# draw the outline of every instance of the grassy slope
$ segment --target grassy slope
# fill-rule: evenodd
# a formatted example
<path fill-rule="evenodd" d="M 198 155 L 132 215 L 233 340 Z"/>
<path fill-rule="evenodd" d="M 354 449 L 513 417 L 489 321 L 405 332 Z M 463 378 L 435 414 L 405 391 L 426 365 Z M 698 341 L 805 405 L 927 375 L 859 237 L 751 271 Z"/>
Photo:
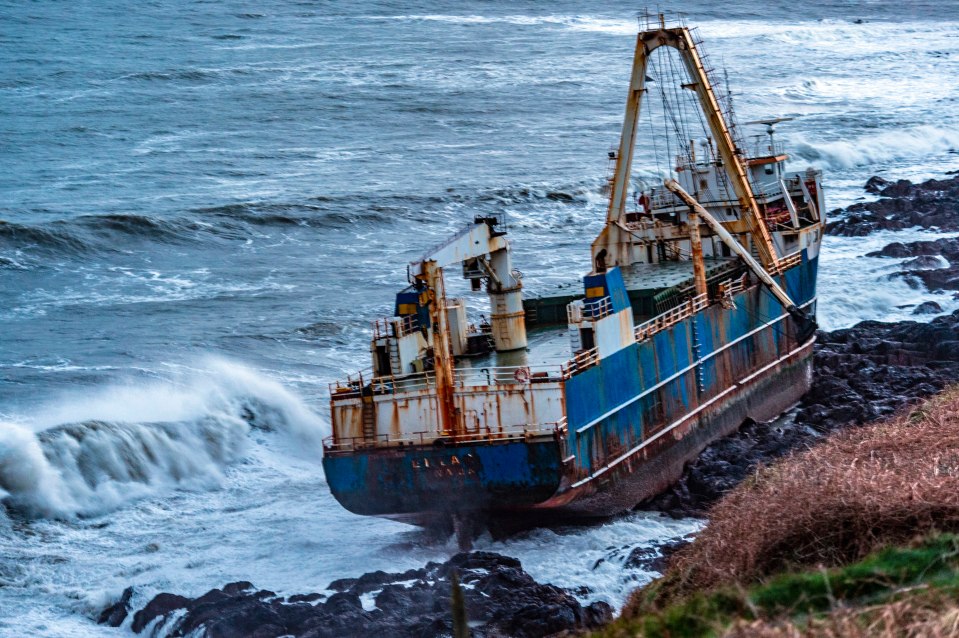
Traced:
<path fill-rule="evenodd" d="M 891 421 L 834 435 L 815 448 L 760 470 L 715 506 L 708 525 L 694 543 L 674 556 L 664 577 L 634 594 L 618 621 L 597 636 L 643 636 L 757 635 L 778 636 L 959 635 L 959 582 L 959 537 L 950 532 L 959 532 L 959 390 L 954 389 Z"/>

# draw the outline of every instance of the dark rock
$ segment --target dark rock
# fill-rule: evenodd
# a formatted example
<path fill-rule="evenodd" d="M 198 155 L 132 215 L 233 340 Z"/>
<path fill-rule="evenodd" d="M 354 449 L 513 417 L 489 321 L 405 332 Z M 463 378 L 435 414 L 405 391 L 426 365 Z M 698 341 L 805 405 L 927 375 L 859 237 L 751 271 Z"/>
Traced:
<path fill-rule="evenodd" d="M 946 238 L 933 241 L 919 241 L 906 244 L 896 242 L 888 245 L 881 250 L 866 254 L 873 257 L 913 257 L 915 258 L 902 264 L 903 270 L 893 275 L 902 278 L 913 287 L 925 286 L 929 291 L 950 290 L 959 290 L 959 238 Z M 950 264 L 944 267 L 939 258 L 946 260 Z"/>
<path fill-rule="evenodd" d="M 222 590 L 225 594 L 232 596 L 254 589 L 254 585 L 250 582 L 246 581 L 237 581 L 239 582 L 230 583 L 224 586 Z"/>
<path fill-rule="evenodd" d="M 597 628 L 612 619 L 612 609 L 603 602 L 583 607 L 571 593 L 552 585 L 539 584 L 523 570 L 519 560 L 489 552 L 459 553 L 445 563 L 430 563 L 422 569 L 400 573 L 372 572 L 355 579 L 344 579 L 331 584 L 331 589 L 340 589 L 323 602 L 320 594 L 291 596 L 285 600 L 273 598 L 272 592 L 255 591 L 251 583 L 237 583 L 213 590 L 194 600 L 162 594 L 136 616 L 144 618 L 140 629 L 152 619 L 185 607 L 186 613 L 174 620 L 169 635 L 195 635 L 207 637 L 272 638 L 283 635 L 307 638 L 323 638 L 376 635 L 406 637 L 430 637 L 449 636 L 452 632 L 450 606 L 452 573 L 457 573 L 462 583 L 467 614 L 477 636 L 504 636 L 529 637 Z M 360 596 L 377 591 L 374 610 L 364 611 Z"/>
<path fill-rule="evenodd" d="M 926 301 L 916 306 L 912 313 L 915 315 L 932 314 L 938 314 L 944 311 L 938 303 L 931 301 Z"/>
<path fill-rule="evenodd" d="M 669 558 L 679 549 L 690 543 L 690 539 L 682 538 L 675 538 L 645 546 L 633 548 L 623 565 L 626 569 L 639 569 L 643 571 L 663 573 L 668 565 Z"/>
<path fill-rule="evenodd" d="M 827 224 L 826 233 L 849 236 L 863 236 L 878 230 L 898 230 L 918 226 L 924 228 L 938 228 L 942 230 L 959 230 L 959 175 L 940 180 L 929 180 L 920 184 L 914 184 L 905 179 L 892 183 L 877 177 L 871 178 L 866 184 L 866 191 L 880 195 L 880 200 L 857 203 L 847 208 L 844 217 Z"/>
<path fill-rule="evenodd" d="M 873 194 L 879 194 L 882 189 L 890 183 L 885 179 L 878 176 L 873 176 L 865 183 L 864 190 Z"/>
<path fill-rule="evenodd" d="M 160 593 L 155 597 L 142 609 L 136 612 L 131 627 L 135 633 L 140 633 L 148 624 L 156 618 L 165 616 L 174 611 L 186 608 L 193 602 L 189 599 L 175 594 L 165 593 Z"/>
<path fill-rule="evenodd" d="M 126 618 L 130 610 L 130 601 L 134 591 L 132 587 L 127 587 L 122 593 L 119 600 L 102 611 L 98 619 L 98 624 L 104 624 L 113 627 L 119 627 Z"/>
<path fill-rule="evenodd" d="M 943 265 L 938 257 L 930 255 L 920 255 L 902 263 L 901 266 L 905 271 L 933 269 L 941 268 Z"/>
<path fill-rule="evenodd" d="M 358 579 L 354 578 L 343 578 L 331 582 L 327 587 L 327 589 L 335 591 L 346 591 L 355 585 Z"/>

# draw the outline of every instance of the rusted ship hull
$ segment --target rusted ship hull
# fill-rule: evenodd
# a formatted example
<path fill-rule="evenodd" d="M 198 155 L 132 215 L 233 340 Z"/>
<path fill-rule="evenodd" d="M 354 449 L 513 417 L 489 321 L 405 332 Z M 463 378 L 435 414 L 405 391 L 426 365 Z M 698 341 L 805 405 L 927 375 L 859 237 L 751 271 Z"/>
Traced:
<path fill-rule="evenodd" d="M 611 516 L 633 508 L 644 500 L 662 492 L 680 477 L 686 464 L 692 461 L 711 443 L 734 432 L 747 420 L 766 421 L 774 419 L 793 406 L 811 386 L 813 339 L 782 360 L 776 362 L 762 374 L 732 388 L 730 392 L 698 413 L 687 415 L 672 431 L 645 447 L 630 454 L 604 472 L 573 488 L 568 489 L 531 508 L 534 512 L 545 511 L 566 517 L 598 517 Z"/>
<path fill-rule="evenodd" d="M 820 170 L 810 167 L 800 173 L 787 170 L 785 149 L 775 136 L 774 125 L 792 118 L 773 117 L 748 123 L 767 127 L 748 147 L 736 128 L 730 95 L 717 92 L 694 31 L 659 14 L 638 35 L 619 147 L 609 152 L 609 197 L 605 224 L 590 246 L 591 266 L 580 295 L 561 292 L 524 304 L 522 272 L 512 268 L 505 219 L 484 214 L 409 265 L 409 286 L 397 295 L 394 316 L 375 322 L 371 343 L 372 369 L 331 386 L 332 435 L 326 442 L 324 464 L 332 494 L 351 511 L 418 522 L 450 519 L 461 534 L 464 518 L 607 517 L 631 508 L 667 487 L 706 445 L 738 428 L 746 419 L 770 420 L 794 404 L 810 385 L 816 309 L 816 279 L 825 208 Z M 674 85 L 676 92 L 659 91 L 664 111 L 673 114 L 662 159 L 655 143 L 647 160 L 669 165 L 669 175 L 657 184 L 638 179 L 633 170 L 642 103 L 654 95 L 645 87 L 651 64 L 658 87 Z M 491 312 L 486 332 L 466 322 L 464 300 L 447 298 L 443 268 L 459 268 L 474 291 L 487 290 Z M 550 332 L 563 348 L 525 330 L 545 323 L 564 327 Z M 471 358 L 485 342 L 493 355 L 479 363 Z M 698 120 L 684 116 L 692 108 L 702 112 Z M 672 154 L 669 138 L 674 137 L 679 154 Z"/>
<path fill-rule="evenodd" d="M 757 284 L 732 295 L 727 305 L 713 304 L 573 375 L 561 385 L 567 424 L 552 434 L 517 434 L 513 437 L 460 443 L 447 439 L 430 444 L 353 450 L 348 454 L 327 453 L 324 464 L 331 491 L 346 508 L 358 514 L 382 516 L 412 522 L 425 522 L 461 512 L 484 517 L 554 514 L 569 517 L 596 517 L 617 514 L 660 492 L 679 477 L 685 463 L 695 458 L 707 444 L 736 430 L 747 419 L 768 421 L 790 408 L 811 385 L 813 337 L 801 342 L 787 311 L 763 288 Z M 782 283 L 811 315 L 814 311 L 817 259 L 806 259 L 782 275 Z"/>

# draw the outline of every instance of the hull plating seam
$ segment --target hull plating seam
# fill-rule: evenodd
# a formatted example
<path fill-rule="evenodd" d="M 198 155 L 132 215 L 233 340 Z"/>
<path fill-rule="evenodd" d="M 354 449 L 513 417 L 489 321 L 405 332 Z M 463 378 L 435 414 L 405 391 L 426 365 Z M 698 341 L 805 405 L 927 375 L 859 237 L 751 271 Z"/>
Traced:
<path fill-rule="evenodd" d="M 690 365 L 610 410 L 596 418 L 592 421 L 576 430 L 577 435 L 581 434 L 616 413 L 680 377 L 740 342 L 783 320 L 790 316 L 785 313 L 778 317 L 760 326 L 702 357 Z M 780 358 L 757 372 L 737 382 L 744 383 L 783 359 Z M 721 393 L 702 406 L 704 407 L 736 386 L 734 385 Z M 816 297 L 799 306 L 804 308 L 815 302 Z"/>
<path fill-rule="evenodd" d="M 811 345 L 816 340 L 814 338 L 775 360 L 729 387 L 694 410 L 686 414 L 641 444 L 633 448 L 589 476 L 571 485 L 570 488 L 577 488 L 592 481 L 663 436 L 728 394 L 754 378 L 797 354 Z"/>

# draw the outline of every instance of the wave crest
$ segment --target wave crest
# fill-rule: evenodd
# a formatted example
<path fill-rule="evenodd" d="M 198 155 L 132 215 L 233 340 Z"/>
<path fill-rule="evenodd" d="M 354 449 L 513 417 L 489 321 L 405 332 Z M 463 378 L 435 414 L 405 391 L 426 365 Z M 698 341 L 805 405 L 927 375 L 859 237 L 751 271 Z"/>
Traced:
<path fill-rule="evenodd" d="M 297 448 L 313 451 L 317 460 L 326 426 L 298 398 L 277 383 L 235 363 L 210 359 L 203 370 L 194 370 L 169 383 L 107 388 L 89 398 L 72 397 L 40 411 L 24 423 L 0 423 L 0 497 L 10 509 L 26 516 L 63 518 L 100 515 L 137 499 L 175 489 L 214 489 L 222 484 L 225 470 L 248 455 L 251 429 L 271 430 L 294 439 Z"/>
<path fill-rule="evenodd" d="M 923 125 L 915 127 L 886 131 L 849 140 L 840 140 L 825 142 L 813 142 L 801 140 L 793 145 L 796 155 L 818 166 L 837 169 L 880 164 L 900 159 L 936 155 L 959 148 L 959 130 L 935 127 L 930 125 Z"/>

